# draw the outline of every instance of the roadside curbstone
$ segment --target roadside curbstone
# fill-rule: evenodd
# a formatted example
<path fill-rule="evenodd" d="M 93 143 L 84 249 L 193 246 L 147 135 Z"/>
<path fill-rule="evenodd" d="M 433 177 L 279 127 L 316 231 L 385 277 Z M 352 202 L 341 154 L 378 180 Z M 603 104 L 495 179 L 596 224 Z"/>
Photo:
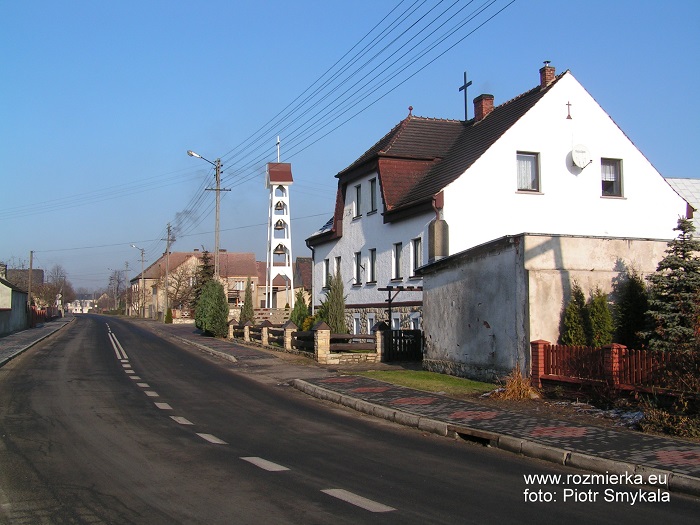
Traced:
<path fill-rule="evenodd" d="M 525 456 L 543 460 L 562 465 L 565 465 L 570 453 L 565 450 L 531 441 L 525 440 L 522 443 L 521 454 Z"/>
<path fill-rule="evenodd" d="M 447 423 L 423 417 L 418 420 L 418 429 L 436 434 L 445 437 L 448 433 Z"/>
<path fill-rule="evenodd" d="M 636 469 L 635 465 L 630 463 L 593 456 L 576 452 L 571 452 L 565 465 L 602 474 L 607 473 L 621 475 L 628 473 L 634 473 Z"/>
<path fill-rule="evenodd" d="M 676 491 L 700 497 L 700 479 L 686 475 L 677 473 L 673 473 L 669 478 L 668 487 L 670 491 Z"/>

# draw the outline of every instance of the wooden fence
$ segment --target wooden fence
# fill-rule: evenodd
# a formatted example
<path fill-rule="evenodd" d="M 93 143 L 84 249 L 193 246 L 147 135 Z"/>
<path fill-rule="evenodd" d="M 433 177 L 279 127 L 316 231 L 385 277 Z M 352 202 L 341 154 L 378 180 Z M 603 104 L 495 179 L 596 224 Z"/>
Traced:
<path fill-rule="evenodd" d="M 605 384 L 619 390 L 647 390 L 666 387 L 664 370 L 673 364 L 673 354 L 666 352 L 659 352 L 644 350 L 629 349 L 623 345 L 613 344 L 598 348 L 556 345 L 547 341 L 540 340 L 531 342 L 531 381 L 534 387 L 541 387 L 543 381 L 555 381 L 585 384 Z"/>

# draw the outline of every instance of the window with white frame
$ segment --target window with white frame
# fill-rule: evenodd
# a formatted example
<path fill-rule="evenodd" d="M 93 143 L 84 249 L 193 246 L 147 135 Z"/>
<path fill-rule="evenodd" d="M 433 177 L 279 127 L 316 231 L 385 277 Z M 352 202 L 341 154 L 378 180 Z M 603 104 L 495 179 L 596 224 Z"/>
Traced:
<path fill-rule="evenodd" d="M 341 267 L 341 258 L 342 257 L 338 256 L 336 257 L 335 258 L 335 275 L 340 275 Z"/>
<path fill-rule="evenodd" d="M 354 315 L 353 313 L 353 335 L 356 335 L 361 333 L 361 318 L 359 313 L 355 313 Z"/>
<path fill-rule="evenodd" d="M 377 212 L 377 178 L 372 178 L 369 182 L 370 209 L 368 213 Z"/>
<path fill-rule="evenodd" d="M 368 334 L 372 333 L 372 329 L 376 323 L 376 315 L 373 313 L 368 313 L 367 316 L 367 332 Z"/>
<path fill-rule="evenodd" d="M 362 283 L 361 275 L 362 269 L 363 271 L 361 252 L 355 252 L 354 257 L 354 285 L 358 285 Z"/>
<path fill-rule="evenodd" d="M 391 325 L 391 329 L 394 330 L 400 330 L 401 328 L 401 314 L 399 313 L 392 313 Z"/>
<path fill-rule="evenodd" d="M 369 249 L 368 258 L 368 273 L 367 280 L 372 283 L 376 282 L 376 249 L 372 248 L 374 249 Z"/>
<path fill-rule="evenodd" d="M 323 262 L 323 287 L 325 288 L 329 287 L 330 273 L 330 263 L 329 259 L 324 259 Z"/>
<path fill-rule="evenodd" d="M 393 245 L 392 260 L 392 279 L 402 279 L 402 273 L 401 269 L 402 263 L 401 257 L 402 251 L 402 243 L 396 243 Z"/>
<path fill-rule="evenodd" d="M 423 265 L 422 258 L 422 242 L 421 238 L 416 238 L 411 241 L 411 256 L 412 254 L 411 263 L 411 270 L 410 275 L 415 277 L 416 269 Z"/>
<path fill-rule="evenodd" d="M 353 218 L 357 218 L 361 216 L 361 195 L 362 197 L 361 185 L 355 185 L 355 199 L 353 205 Z"/>
<path fill-rule="evenodd" d="M 518 191 L 525 191 L 540 192 L 539 162 L 539 153 L 517 152 L 517 185 Z"/>
<path fill-rule="evenodd" d="M 420 330 L 421 326 L 421 314 L 418 312 L 414 312 L 409 315 L 411 316 L 410 317 L 411 329 L 416 330 Z"/>
<path fill-rule="evenodd" d="M 618 159 L 608 159 L 602 158 L 601 164 L 602 196 L 609 196 L 622 197 L 622 184 L 621 161 Z"/>

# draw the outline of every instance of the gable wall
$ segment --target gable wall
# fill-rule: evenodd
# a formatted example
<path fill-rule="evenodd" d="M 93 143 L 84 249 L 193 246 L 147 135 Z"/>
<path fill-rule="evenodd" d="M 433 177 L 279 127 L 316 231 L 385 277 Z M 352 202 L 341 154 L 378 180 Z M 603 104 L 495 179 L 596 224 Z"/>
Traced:
<path fill-rule="evenodd" d="M 445 190 L 444 217 L 450 226 L 450 252 L 454 253 L 503 236 L 524 232 L 671 239 L 679 216 L 686 214 L 686 204 L 674 191 L 569 72 L 525 115 L 512 127 L 464 174 Z M 540 169 L 540 193 L 517 192 L 516 155 L 518 151 L 539 153 Z M 623 198 L 601 197 L 600 158 L 622 159 Z M 570 153 L 574 144 L 584 144 L 590 150 L 593 162 L 583 170 L 573 166 Z M 567 102 L 571 103 L 571 119 L 567 119 Z"/>

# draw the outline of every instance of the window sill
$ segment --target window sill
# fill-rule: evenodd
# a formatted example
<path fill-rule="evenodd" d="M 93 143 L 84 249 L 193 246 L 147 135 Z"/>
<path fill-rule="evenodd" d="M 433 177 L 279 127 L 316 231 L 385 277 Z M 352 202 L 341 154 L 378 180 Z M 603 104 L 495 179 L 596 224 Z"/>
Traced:
<path fill-rule="evenodd" d="M 517 189 L 516 194 L 531 195 L 544 195 L 544 193 L 540 191 L 528 190 L 518 190 Z"/>
<path fill-rule="evenodd" d="M 411 275 L 413 276 L 409 276 L 409 280 L 412 281 L 418 281 L 422 280 L 422 276 L 416 275 Z"/>
<path fill-rule="evenodd" d="M 390 282 L 403 282 L 403 277 L 401 277 L 391 278 Z"/>
<path fill-rule="evenodd" d="M 352 286 L 352 288 L 358 288 L 362 287 L 362 283 L 353 283 Z"/>
<path fill-rule="evenodd" d="M 365 284 L 368 286 L 375 286 L 377 285 L 377 281 L 367 281 Z"/>
<path fill-rule="evenodd" d="M 376 210 L 371 210 L 368 212 L 367 213 L 368 217 L 370 215 L 372 215 L 376 214 L 378 210 L 374 209 Z"/>
<path fill-rule="evenodd" d="M 352 217 L 352 221 L 355 221 L 361 219 L 362 215 L 357 215 Z"/>
<path fill-rule="evenodd" d="M 622 200 L 626 200 L 626 197 L 625 197 L 621 195 L 601 195 L 601 198 L 604 199 Z"/>

